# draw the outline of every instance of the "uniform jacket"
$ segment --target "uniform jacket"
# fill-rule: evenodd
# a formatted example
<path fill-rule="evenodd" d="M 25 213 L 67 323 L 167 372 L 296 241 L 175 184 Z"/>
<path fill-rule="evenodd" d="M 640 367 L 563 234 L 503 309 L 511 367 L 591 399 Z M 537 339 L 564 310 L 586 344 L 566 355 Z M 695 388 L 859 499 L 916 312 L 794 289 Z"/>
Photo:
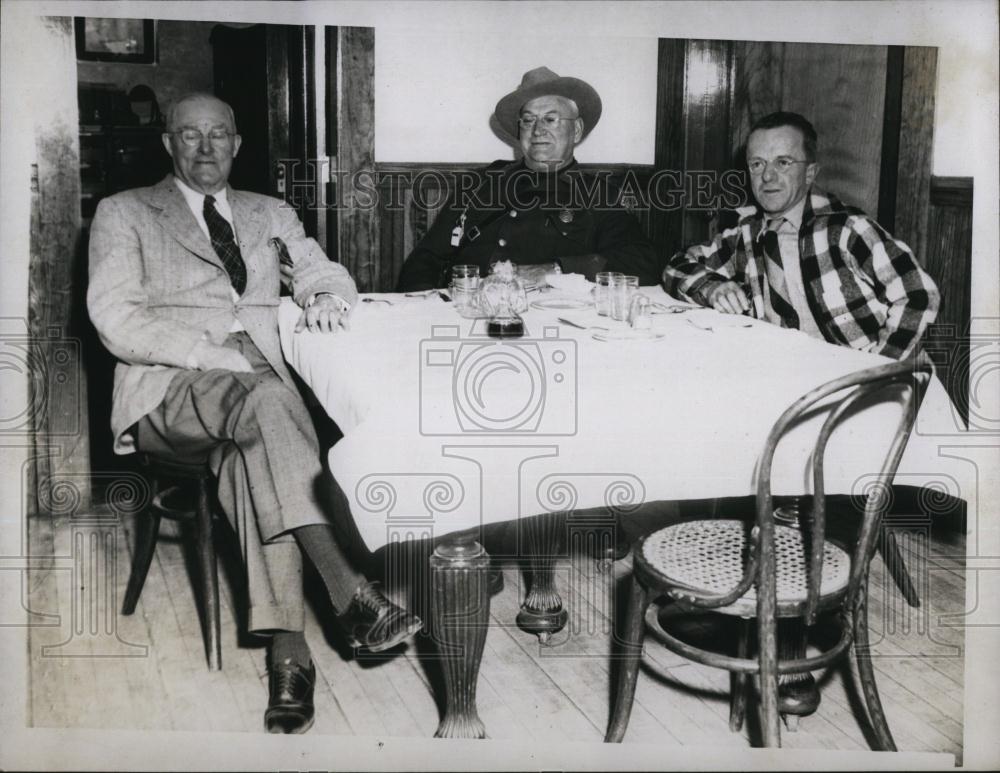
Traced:
<path fill-rule="evenodd" d="M 908 246 L 894 238 L 860 210 L 847 206 L 813 185 L 806 201 L 798 240 L 805 297 L 821 333 L 828 342 L 900 359 L 912 353 L 927 326 L 935 319 L 941 298 L 933 280 L 920 268 Z M 743 285 L 751 302 L 751 316 L 765 318 L 767 273 L 758 237 L 763 226 L 763 212 L 758 208 L 749 207 L 738 210 L 740 218 L 736 226 L 719 233 L 712 241 L 673 255 L 662 275 L 667 292 L 676 297 L 704 304 L 709 291 L 720 282 L 733 280 Z"/>
<path fill-rule="evenodd" d="M 111 420 L 117 454 L 134 452 L 134 441 L 126 430 L 160 403 L 177 370 L 188 367 L 188 356 L 203 334 L 214 344 L 224 342 L 236 317 L 281 379 L 293 385 L 281 354 L 278 331 L 278 312 L 280 285 L 279 258 L 267 241 L 272 237 L 282 237 L 295 264 L 291 293 L 301 306 L 314 293 L 328 290 L 352 304 L 356 299 L 355 284 L 343 267 L 328 260 L 317 243 L 306 235 L 294 211 L 278 199 L 229 188 L 227 193 L 237 238 L 247 270 L 247 287 L 238 301 L 233 301 L 229 276 L 170 175 L 155 186 L 125 191 L 101 201 L 91 227 L 88 302 L 89 313 L 104 345 L 117 358 Z"/>
<path fill-rule="evenodd" d="M 637 220 L 618 203 L 618 191 L 595 174 L 582 172 L 575 162 L 555 173 L 533 172 L 521 162 L 497 161 L 483 172 L 481 184 L 461 196 L 454 196 L 403 264 L 397 289 L 403 292 L 446 286 L 452 264 L 479 264 L 481 277 L 488 275 L 490 262 L 507 259 L 516 264 L 538 264 L 559 260 L 565 273 L 582 273 L 592 280 L 596 271 L 611 270 L 640 276 L 640 284 L 658 284 L 660 280 L 654 249 L 643 233 Z"/>

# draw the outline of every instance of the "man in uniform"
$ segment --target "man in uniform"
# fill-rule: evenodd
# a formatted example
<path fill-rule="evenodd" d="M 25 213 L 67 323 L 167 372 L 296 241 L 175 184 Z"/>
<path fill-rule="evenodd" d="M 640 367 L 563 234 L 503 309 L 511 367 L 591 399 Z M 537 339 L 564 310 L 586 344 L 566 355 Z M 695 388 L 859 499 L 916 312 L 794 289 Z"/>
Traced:
<path fill-rule="evenodd" d="M 484 277 L 493 261 L 509 260 L 518 265 L 520 276 L 530 284 L 540 282 L 548 272 L 579 273 L 592 280 L 599 271 L 617 271 L 638 276 L 642 285 L 659 284 L 659 274 L 653 246 L 643 234 L 637 220 L 622 207 L 617 192 L 601 177 L 581 172 L 573 155 L 575 147 L 593 130 L 603 110 L 599 95 L 588 83 L 576 78 L 559 76 L 542 66 L 525 74 L 519 87 L 496 103 L 494 119 L 500 132 L 519 147 L 524 157 L 515 162 L 497 161 L 486 170 L 486 179 L 470 194 L 456 196 L 404 262 L 398 284 L 398 291 L 415 291 L 447 286 L 453 264 L 477 264 Z"/>
<path fill-rule="evenodd" d="M 278 333 L 279 287 L 288 279 L 295 302 L 304 309 L 296 329 L 333 334 L 344 322 L 357 293 L 352 279 L 340 265 L 329 261 L 314 240 L 307 238 L 295 212 L 278 199 L 230 188 L 226 182 L 241 143 L 230 106 L 210 94 L 189 94 L 170 109 L 163 141 L 175 170 L 157 185 L 124 192 L 101 201 L 94 219 L 90 243 L 89 314 L 104 344 L 117 359 L 111 423 L 118 453 L 142 452 L 187 460 L 206 459 L 218 481 L 217 496 L 241 546 L 249 606 L 249 630 L 269 637 L 269 703 L 264 722 L 270 733 L 301 733 L 313 723 L 315 670 L 303 633 L 302 552 L 313 562 L 354 645 L 376 650 L 389 649 L 418 630 L 421 621 L 395 605 L 351 566 L 339 546 L 316 494 L 321 473 L 318 444 L 311 421 L 282 358 Z M 292 265 L 278 269 L 282 246 Z"/>
<path fill-rule="evenodd" d="M 728 313 L 749 315 L 785 327 L 796 328 L 821 340 L 899 359 L 912 354 L 939 307 L 939 293 L 933 280 L 921 269 L 907 245 L 893 237 L 860 210 L 845 205 L 813 184 L 819 169 L 816 157 L 817 134 L 809 121 L 796 113 L 776 112 L 756 121 L 747 139 L 748 169 L 757 206 L 741 210 L 738 224 L 718 234 L 713 241 L 674 255 L 663 273 L 664 286 L 671 295 Z"/>

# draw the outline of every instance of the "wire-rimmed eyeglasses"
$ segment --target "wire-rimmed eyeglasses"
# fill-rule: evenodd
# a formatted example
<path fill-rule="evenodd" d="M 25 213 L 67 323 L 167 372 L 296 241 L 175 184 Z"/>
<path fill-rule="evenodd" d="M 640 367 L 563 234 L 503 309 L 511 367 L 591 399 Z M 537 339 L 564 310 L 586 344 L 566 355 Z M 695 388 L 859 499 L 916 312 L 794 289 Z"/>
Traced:
<path fill-rule="evenodd" d="M 184 129 L 166 133 L 179 136 L 182 142 L 189 147 L 196 147 L 206 138 L 214 145 L 221 145 L 227 143 L 235 133 L 222 129 L 212 129 L 206 135 L 195 129 Z"/>
<path fill-rule="evenodd" d="M 535 125 L 539 121 L 544 128 L 554 129 L 561 121 L 573 121 L 577 119 L 571 118 L 563 117 L 553 113 L 539 116 L 529 114 L 520 116 L 518 120 L 518 124 L 522 130 L 531 130 Z"/>
<path fill-rule="evenodd" d="M 780 173 L 787 173 L 795 164 L 807 164 L 812 162 L 804 160 L 799 160 L 786 156 L 780 156 L 770 162 L 760 158 L 755 158 L 749 159 L 747 164 L 749 170 L 752 175 L 759 175 L 763 173 L 769 163 Z"/>

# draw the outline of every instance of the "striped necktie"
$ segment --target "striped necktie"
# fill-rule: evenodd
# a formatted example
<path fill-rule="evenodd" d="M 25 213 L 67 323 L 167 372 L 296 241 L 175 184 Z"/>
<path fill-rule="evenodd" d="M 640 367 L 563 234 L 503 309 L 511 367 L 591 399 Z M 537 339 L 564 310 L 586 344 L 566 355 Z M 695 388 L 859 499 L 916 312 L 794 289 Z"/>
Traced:
<path fill-rule="evenodd" d="M 209 232 L 213 248 L 222 261 L 225 268 L 230 277 L 232 285 L 239 295 L 243 294 L 247 281 L 246 268 L 239 248 L 235 241 L 233 229 L 216 209 L 214 196 L 206 195 L 204 202 L 203 213 Z"/>
<path fill-rule="evenodd" d="M 768 296 L 773 311 L 781 318 L 783 326 L 791 328 L 799 328 L 799 318 L 790 300 L 784 273 L 777 232 L 785 221 L 785 218 L 776 218 L 769 221 L 760 238 L 764 254 L 767 279 L 770 291 Z"/>

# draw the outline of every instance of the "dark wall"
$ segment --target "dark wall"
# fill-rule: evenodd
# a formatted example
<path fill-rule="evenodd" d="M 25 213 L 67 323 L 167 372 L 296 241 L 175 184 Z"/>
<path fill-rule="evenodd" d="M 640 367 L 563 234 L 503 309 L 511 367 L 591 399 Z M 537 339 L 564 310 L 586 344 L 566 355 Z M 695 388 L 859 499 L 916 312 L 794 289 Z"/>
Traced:
<path fill-rule="evenodd" d="M 191 91 L 213 91 L 213 63 L 209 35 L 216 22 L 174 21 L 156 21 L 157 64 L 106 63 L 102 62 L 78 62 L 78 78 L 80 82 L 110 83 L 127 92 L 136 85 L 144 84 L 152 88 L 162 108 L 182 94 Z"/>

